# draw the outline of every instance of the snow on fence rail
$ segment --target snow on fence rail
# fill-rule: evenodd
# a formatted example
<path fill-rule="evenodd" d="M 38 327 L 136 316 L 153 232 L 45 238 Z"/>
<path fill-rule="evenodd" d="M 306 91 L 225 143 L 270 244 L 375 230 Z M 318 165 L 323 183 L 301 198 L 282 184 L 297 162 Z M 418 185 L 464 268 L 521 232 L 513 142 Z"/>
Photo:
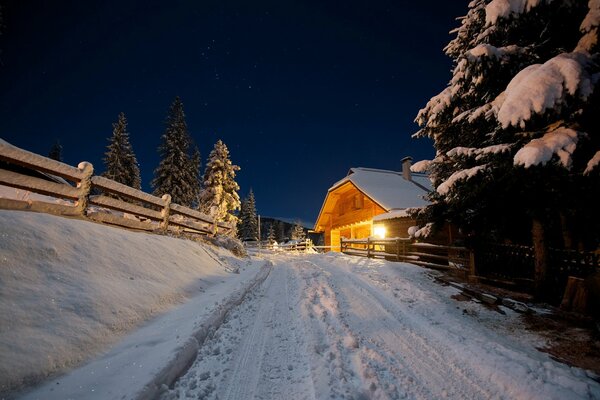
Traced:
<path fill-rule="evenodd" d="M 148 231 L 159 231 L 176 230 L 208 235 L 219 233 L 229 234 L 233 230 L 230 224 L 216 221 L 211 217 L 200 212 L 171 202 L 171 196 L 167 194 L 157 197 L 101 176 L 93 176 L 93 165 L 86 162 L 80 162 L 77 168 L 19 148 L 0 140 L 0 142 L 0 185 L 32 192 L 42 195 L 34 199 L 24 200 L 0 197 L 0 209 L 23 210 L 42 212 L 65 216 L 85 217 L 95 221 Z"/>
<path fill-rule="evenodd" d="M 427 243 L 420 243 L 414 242 L 409 238 L 395 238 L 379 239 L 370 237 L 362 239 L 349 239 L 341 237 L 341 251 L 346 254 L 370 257 L 379 257 L 389 259 L 393 259 L 431 268 L 443 270 L 452 269 L 462 269 L 474 273 L 474 258 L 472 252 L 463 247 L 438 245 Z"/>
<path fill-rule="evenodd" d="M 267 241 L 243 241 L 244 245 L 248 248 L 260 248 L 268 250 L 274 250 L 297 251 L 309 251 L 317 247 L 313 245 L 313 241 L 309 239 L 305 239 L 300 241 L 295 240 L 285 243 L 274 244 Z"/>

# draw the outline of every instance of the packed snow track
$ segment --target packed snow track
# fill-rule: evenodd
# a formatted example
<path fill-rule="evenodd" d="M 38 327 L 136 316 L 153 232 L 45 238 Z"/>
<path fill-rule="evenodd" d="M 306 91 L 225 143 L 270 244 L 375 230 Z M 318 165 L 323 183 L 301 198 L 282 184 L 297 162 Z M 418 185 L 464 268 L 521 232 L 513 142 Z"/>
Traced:
<path fill-rule="evenodd" d="M 455 301 L 451 297 L 458 289 L 438 285 L 426 270 L 411 265 L 337 255 L 263 255 L 275 263 L 269 277 L 249 295 L 243 303 L 231 311 L 225 321 L 204 344 L 191 368 L 170 388 L 163 388 L 162 399 L 442 399 L 571 399 L 600 398 L 600 386 L 590 373 L 555 362 L 535 347 L 544 345 L 541 339 L 520 329 L 516 314 L 505 308 L 505 316 L 476 303 Z"/>

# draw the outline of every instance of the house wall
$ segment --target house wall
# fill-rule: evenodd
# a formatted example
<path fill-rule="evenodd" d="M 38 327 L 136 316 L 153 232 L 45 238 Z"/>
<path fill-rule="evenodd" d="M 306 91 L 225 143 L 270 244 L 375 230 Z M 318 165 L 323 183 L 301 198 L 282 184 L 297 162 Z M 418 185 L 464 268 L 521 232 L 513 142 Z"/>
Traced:
<path fill-rule="evenodd" d="M 416 225 L 416 221 L 412 218 L 408 217 L 401 218 L 396 218 L 387 220 L 379 221 L 375 221 L 373 225 L 384 225 L 386 228 L 386 237 L 391 238 L 397 237 L 404 238 L 408 238 L 409 236 L 407 231 L 409 227 Z"/>
<path fill-rule="evenodd" d="M 371 220 L 374 216 L 385 212 L 386 211 L 356 189 L 354 188 L 338 196 L 337 201 L 331 216 L 332 220 L 331 224 L 332 228 L 335 228 L 363 221 Z"/>

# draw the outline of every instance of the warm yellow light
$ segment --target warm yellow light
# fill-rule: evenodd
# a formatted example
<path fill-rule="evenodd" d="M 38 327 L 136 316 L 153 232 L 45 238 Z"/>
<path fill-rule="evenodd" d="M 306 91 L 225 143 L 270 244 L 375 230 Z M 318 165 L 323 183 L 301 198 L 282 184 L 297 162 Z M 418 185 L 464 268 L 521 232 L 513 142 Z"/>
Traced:
<path fill-rule="evenodd" d="M 379 225 L 374 227 L 374 234 L 375 236 L 383 239 L 383 237 L 384 239 L 386 234 L 386 230 L 385 226 L 381 225 Z"/>

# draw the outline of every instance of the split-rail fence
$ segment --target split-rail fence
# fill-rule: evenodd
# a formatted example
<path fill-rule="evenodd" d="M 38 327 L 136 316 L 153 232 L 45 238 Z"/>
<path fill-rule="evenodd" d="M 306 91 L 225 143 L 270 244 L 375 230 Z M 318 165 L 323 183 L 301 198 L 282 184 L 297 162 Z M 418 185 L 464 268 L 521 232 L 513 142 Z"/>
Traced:
<path fill-rule="evenodd" d="M 233 228 L 230 224 L 217 221 L 213 218 L 199 211 L 172 202 L 169 194 L 158 197 L 130 187 L 99 175 L 95 175 L 92 163 L 82 162 L 76 167 L 24 150 L 0 140 L 0 185 L 40 194 L 29 199 L 17 199 L 9 197 L 0 197 L 0 209 L 32 211 L 41 212 L 64 216 L 77 217 L 138 230 L 161 232 L 173 231 L 204 235 L 230 234 Z"/>

